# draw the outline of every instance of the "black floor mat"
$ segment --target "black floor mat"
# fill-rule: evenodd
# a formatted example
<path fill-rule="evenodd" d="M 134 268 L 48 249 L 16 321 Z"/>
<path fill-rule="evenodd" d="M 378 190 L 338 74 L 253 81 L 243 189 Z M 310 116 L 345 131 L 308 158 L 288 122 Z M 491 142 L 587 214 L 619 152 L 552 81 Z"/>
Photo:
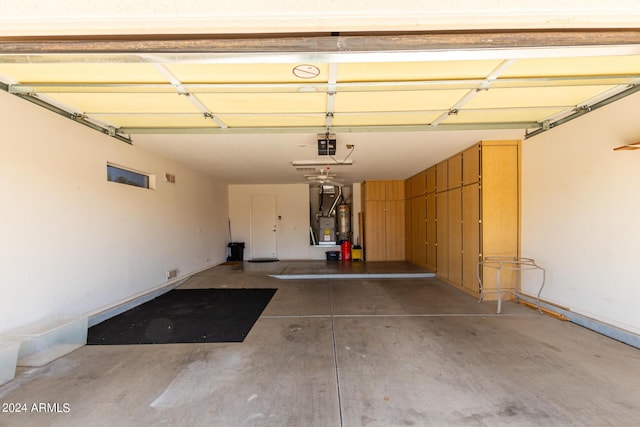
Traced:
<path fill-rule="evenodd" d="M 276 289 L 182 289 L 171 291 L 139 306 L 89 328 L 88 333 L 87 344 L 94 345 L 188 343 L 234 342 L 242 342 L 276 291 Z"/>

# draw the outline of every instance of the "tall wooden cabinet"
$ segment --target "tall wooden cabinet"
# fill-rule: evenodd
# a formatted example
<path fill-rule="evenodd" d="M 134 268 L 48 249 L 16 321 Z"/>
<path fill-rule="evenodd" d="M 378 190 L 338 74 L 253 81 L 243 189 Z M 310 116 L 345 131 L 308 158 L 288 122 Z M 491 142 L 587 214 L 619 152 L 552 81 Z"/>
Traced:
<path fill-rule="evenodd" d="M 405 259 L 405 182 L 401 180 L 393 180 L 391 181 L 365 181 L 362 186 L 363 201 L 364 233 L 363 244 L 365 261 L 397 261 Z"/>
<path fill-rule="evenodd" d="M 409 196 L 411 193 L 411 179 L 409 178 L 405 180 L 405 222 L 404 220 L 405 228 L 405 260 L 412 260 L 412 241 L 410 237 L 412 233 L 412 201 Z"/>
<path fill-rule="evenodd" d="M 406 205 L 410 210 L 410 214 L 406 217 L 410 219 L 413 239 L 407 238 L 407 247 L 411 247 L 411 251 L 407 253 L 407 259 L 413 263 L 420 266 L 426 266 L 426 200 L 425 196 L 426 180 L 426 173 L 424 171 L 409 178 L 409 186 L 407 186 L 407 196 L 410 203 Z"/>
<path fill-rule="evenodd" d="M 417 197 L 412 197 L 412 225 L 407 239 L 411 240 L 412 253 L 409 261 L 436 271 L 437 277 L 473 295 L 479 295 L 479 285 L 477 277 L 477 264 L 484 256 L 519 256 L 520 210 L 520 141 L 482 141 L 424 171 L 425 181 L 424 209 L 421 201 L 414 203 Z M 488 299 L 495 299 L 495 270 L 486 268 L 480 272 Z M 509 273 L 502 272 L 501 284 L 507 288 L 513 280 Z M 422 241 L 426 241 L 423 264 L 422 252 L 417 258 L 413 252 L 421 246 Z M 423 215 L 425 226 L 421 228 Z"/>
<path fill-rule="evenodd" d="M 437 267 L 437 220 L 436 189 L 436 167 L 434 166 L 426 170 L 426 197 L 425 195 L 426 203 L 426 230 L 427 234 L 426 239 L 426 268 L 435 272 Z"/>
<path fill-rule="evenodd" d="M 431 270 L 435 272 L 437 255 L 436 201 L 436 167 L 434 166 L 413 176 L 407 180 L 407 202 L 406 207 L 410 210 L 406 217 L 411 223 L 410 227 L 405 227 L 408 231 L 406 247 L 409 248 L 406 259 L 412 263 Z"/>

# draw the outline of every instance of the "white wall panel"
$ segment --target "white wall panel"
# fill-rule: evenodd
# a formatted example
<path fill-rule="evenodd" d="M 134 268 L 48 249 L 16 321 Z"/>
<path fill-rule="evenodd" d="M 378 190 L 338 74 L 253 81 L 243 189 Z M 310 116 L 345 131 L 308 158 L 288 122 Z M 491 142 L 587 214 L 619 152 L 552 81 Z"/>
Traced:
<path fill-rule="evenodd" d="M 310 245 L 309 222 L 309 189 L 307 184 L 238 184 L 229 186 L 229 216 L 231 223 L 232 239 L 237 242 L 245 242 L 244 260 L 251 259 L 251 199 L 253 195 L 264 194 L 276 196 L 277 213 L 279 217 L 277 229 L 277 259 L 284 260 L 326 259 L 326 250 L 337 250 L 338 246 L 314 247 Z"/>
<path fill-rule="evenodd" d="M 640 130 L 635 112 L 640 108 L 640 95 L 636 94 L 523 142 L 522 201 L 522 256 L 533 258 L 547 270 L 547 281 L 542 298 L 569 308 L 573 311 L 635 333 L 640 333 L 640 319 L 637 304 L 640 299 L 640 263 L 638 259 L 640 246 L 640 151 L 613 151 L 614 147 L 640 140 Z M 536 294 L 539 277 L 525 277 L 524 290 L 531 294 Z"/>
<path fill-rule="evenodd" d="M 0 224 L 0 332 L 22 325 L 54 313 L 93 313 L 167 283 L 166 271 L 177 268 L 181 277 L 223 261 L 226 255 L 227 185 L 186 167 L 106 136 L 5 93 L 0 93 Z M 158 176 L 156 190 L 150 190 L 109 182 L 106 178 L 107 161 Z M 176 175 L 176 184 L 164 183 L 165 171 Z"/>

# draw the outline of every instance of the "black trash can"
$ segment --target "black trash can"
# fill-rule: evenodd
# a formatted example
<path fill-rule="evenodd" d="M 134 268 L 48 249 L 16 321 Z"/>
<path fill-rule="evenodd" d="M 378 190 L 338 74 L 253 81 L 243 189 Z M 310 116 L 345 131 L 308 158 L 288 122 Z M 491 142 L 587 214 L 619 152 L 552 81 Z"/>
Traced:
<path fill-rule="evenodd" d="M 231 254 L 230 261 L 243 261 L 243 252 L 245 247 L 245 243 L 243 242 L 232 242 L 228 244 Z"/>
<path fill-rule="evenodd" d="M 326 251 L 326 257 L 327 261 L 338 261 L 340 258 L 340 251 Z"/>

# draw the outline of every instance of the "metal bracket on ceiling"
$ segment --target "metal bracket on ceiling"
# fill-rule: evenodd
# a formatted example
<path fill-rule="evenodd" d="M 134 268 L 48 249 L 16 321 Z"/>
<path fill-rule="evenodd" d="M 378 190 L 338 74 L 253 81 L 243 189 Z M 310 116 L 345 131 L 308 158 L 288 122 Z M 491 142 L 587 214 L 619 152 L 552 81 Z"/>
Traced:
<path fill-rule="evenodd" d="M 438 126 L 450 116 L 458 114 L 460 109 L 467 105 L 480 91 L 488 91 L 493 82 L 498 79 L 501 74 L 517 60 L 513 59 L 508 59 L 503 61 L 490 73 L 484 78 L 479 86 L 470 90 L 460 99 L 454 104 L 448 112 L 442 114 L 431 123 L 431 126 Z"/>
<path fill-rule="evenodd" d="M 598 109 L 630 95 L 640 91 L 640 84 L 630 84 L 623 90 L 613 95 L 599 101 L 591 105 L 584 105 L 574 108 L 574 113 L 550 123 L 548 128 L 543 127 L 525 135 L 525 139 L 527 139 L 537 135 L 549 129 L 560 125 Z"/>
<path fill-rule="evenodd" d="M 209 110 L 198 98 L 198 97 L 189 92 L 184 86 L 182 82 L 163 64 L 155 63 L 154 67 L 174 86 L 177 91 L 178 95 L 183 95 L 187 97 L 191 103 L 203 113 L 205 118 L 209 118 L 217 124 L 221 129 L 227 129 L 229 126 L 212 113 Z"/>
<path fill-rule="evenodd" d="M 326 133 L 329 134 L 332 126 L 333 122 L 335 107 L 335 103 L 337 88 L 337 79 L 338 63 L 330 63 L 329 66 L 327 84 L 327 105 L 326 110 L 325 123 Z"/>
<path fill-rule="evenodd" d="M 581 105 L 583 106 L 579 106 L 574 109 L 574 112 L 579 113 L 587 113 L 591 111 L 592 109 L 592 107 L 588 105 Z"/>

